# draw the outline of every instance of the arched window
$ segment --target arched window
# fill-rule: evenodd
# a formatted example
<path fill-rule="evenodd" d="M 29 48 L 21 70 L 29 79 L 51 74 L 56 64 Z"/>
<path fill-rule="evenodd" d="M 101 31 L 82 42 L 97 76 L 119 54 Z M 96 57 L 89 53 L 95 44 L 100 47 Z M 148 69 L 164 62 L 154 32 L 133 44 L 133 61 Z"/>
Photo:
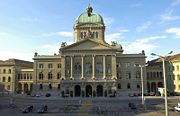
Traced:
<path fill-rule="evenodd" d="M 8 84 L 7 89 L 10 90 L 10 85 L 9 86 Z"/>
<path fill-rule="evenodd" d="M 61 73 L 59 71 L 57 74 L 57 79 L 60 79 L 61 77 Z"/>
<path fill-rule="evenodd" d="M 6 78 L 4 76 L 2 81 L 5 82 L 6 80 Z"/>
<path fill-rule="evenodd" d="M 52 79 L 52 73 L 50 71 L 48 74 L 48 79 Z"/>
<path fill-rule="evenodd" d="M 8 73 L 11 74 L 11 69 L 9 69 Z"/>
<path fill-rule="evenodd" d="M 27 74 L 27 78 L 29 81 L 29 74 Z"/>
<path fill-rule="evenodd" d="M 11 77 L 8 77 L 8 82 L 11 82 Z"/>
<path fill-rule="evenodd" d="M 132 88 L 131 87 L 130 83 L 128 83 L 127 86 L 128 89 Z"/>
<path fill-rule="evenodd" d="M 40 83 L 39 89 L 42 90 L 43 89 L 43 85 L 41 84 Z"/>
<path fill-rule="evenodd" d="M 52 85 L 50 83 L 49 85 L 49 89 L 52 89 Z"/>
<path fill-rule="evenodd" d="M 119 82 L 118 87 L 118 89 L 121 89 L 121 84 Z"/>
<path fill-rule="evenodd" d="M 138 85 L 137 83 L 137 89 L 141 88 L 140 87 L 139 83 Z"/>
<path fill-rule="evenodd" d="M 60 88 L 60 84 L 58 84 L 58 91 Z"/>
<path fill-rule="evenodd" d="M 26 79 L 26 74 L 24 74 L 24 79 Z"/>
<path fill-rule="evenodd" d="M 39 80 L 43 80 L 43 73 L 41 71 L 39 74 Z"/>
<path fill-rule="evenodd" d="M 3 69 L 3 73 L 6 73 L 6 69 Z"/>

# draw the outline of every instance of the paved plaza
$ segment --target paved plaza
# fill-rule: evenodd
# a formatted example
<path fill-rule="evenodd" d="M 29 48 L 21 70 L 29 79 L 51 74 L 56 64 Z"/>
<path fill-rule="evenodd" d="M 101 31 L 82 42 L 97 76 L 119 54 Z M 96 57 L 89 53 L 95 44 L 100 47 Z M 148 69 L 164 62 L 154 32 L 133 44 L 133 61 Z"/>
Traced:
<path fill-rule="evenodd" d="M 30 116 L 34 115 L 53 116 L 164 116 L 164 103 L 163 105 L 164 100 L 160 97 L 147 97 L 146 100 L 146 105 L 144 108 L 141 104 L 141 98 L 139 97 L 128 97 L 106 98 L 69 98 L 49 97 L 50 98 L 42 97 L 31 97 L 21 96 L 7 97 L 9 96 L 3 97 L 1 95 L 0 100 L 0 113 L 4 115 L 3 116 L 7 115 L 8 116 L 16 116 L 14 115 L 20 116 L 25 115 Z M 179 98 L 180 97 L 173 97 L 168 99 L 169 112 L 170 116 L 179 116 L 180 112 L 176 112 L 172 110 L 174 105 L 178 102 Z M 43 114 L 38 114 L 37 111 L 38 107 L 43 104 L 49 105 L 48 106 L 48 112 L 47 112 Z M 28 105 L 33 105 L 34 107 L 33 111 L 27 114 L 23 114 L 22 112 L 22 108 Z M 128 107 L 128 103 L 130 103 L 130 102 L 135 104 L 137 108 L 138 109 L 132 109 Z M 13 97 L 13 106 L 9 105 L 10 101 Z"/>

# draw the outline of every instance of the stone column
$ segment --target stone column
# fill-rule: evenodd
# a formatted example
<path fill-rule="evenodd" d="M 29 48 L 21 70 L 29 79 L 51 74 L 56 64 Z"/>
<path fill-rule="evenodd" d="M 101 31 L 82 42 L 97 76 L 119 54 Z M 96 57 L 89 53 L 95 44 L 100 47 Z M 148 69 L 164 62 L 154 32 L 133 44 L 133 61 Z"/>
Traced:
<path fill-rule="evenodd" d="M 24 94 L 24 83 L 22 83 L 22 94 Z"/>
<path fill-rule="evenodd" d="M 106 77 L 106 62 L 105 55 L 103 55 L 103 79 L 107 78 Z"/>
<path fill-rule="evenodd" d="M 112 75 L 112 79 L 116 79 L 117 78 L 116 69 L 116 55 L 112 55 L 111 58 L 111 62 L 112 60 L 111 65 Z"/>
<path fill-rule="evenodd" d="M 92 79 L 95 79 L 95 75 L 94 71 L 95 67 L 95 59 L 94 61 L 95 56 L 93 54 L 92 56 Z"/>
<path fill-rule="evenodd" d="M 61 56 L 61 74 L 62 78 L 66 79 L 65 78 L 65 67 L 66 69 L 65 64 L 65 60 L 66 56 Z"/>
<path fill-rule="evenodd" d="M 81 74 L 81 79 L 84 79 L 84 56 L 81 56 L 82 60 L 82 64 L 81 62 L 82 66 L 81 68 L 81 72 L 82 76 Z"/>
<path fill-rule="evenodd" d="M 72 80 L 73 76 L 73 56 L 71 56 L 71 75 L 70 77 Z"/>
<path fill-rule="evenodd" d="M 27 83 L 28 89 L 29 92 L 30 90 L 30 83 Z"/>

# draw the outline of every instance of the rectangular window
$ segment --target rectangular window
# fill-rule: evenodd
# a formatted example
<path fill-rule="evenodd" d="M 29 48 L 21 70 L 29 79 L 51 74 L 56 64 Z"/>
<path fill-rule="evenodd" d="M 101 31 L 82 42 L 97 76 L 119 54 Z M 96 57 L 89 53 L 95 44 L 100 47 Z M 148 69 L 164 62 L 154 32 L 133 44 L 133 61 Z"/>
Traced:
<path fill-rule="evenodd" d="M 5 82 L 6 80 L 6 78 L 4 76 L 2 82 Z"/>
<path fill-rule="evenodd" d="M 53 65 L 52 64 L 48 64 L 48 68 L 53 68 Z"/>
<path fill-rule="evenodd" d="M 61 63 L 57 64 L 57 68 L 61 68 L 61 64 L 59 64 Z"/>
<path fill-rule="evenodd" d="M 43 64 L 39 64 L 39 68 L 44 68 L 44 65 Z"/>

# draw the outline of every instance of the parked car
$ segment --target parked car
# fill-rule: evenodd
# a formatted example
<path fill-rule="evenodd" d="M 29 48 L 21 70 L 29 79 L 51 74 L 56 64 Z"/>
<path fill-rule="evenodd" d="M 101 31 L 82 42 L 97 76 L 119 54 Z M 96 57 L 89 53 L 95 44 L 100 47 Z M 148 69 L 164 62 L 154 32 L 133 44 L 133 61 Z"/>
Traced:
<path fill-rule="evenodd" d="M 174 110 L 180 112 L 180 103 L 178 103 L 177 106 L 174 107 Z"/>
<path fill-rule="evenodd" d="M 42 95 L 40 94 L 36 94 L 36 97 L 40 97 Z"/>
<path fill-rule="evenodd" d="M 48 107 L 46 106 L 48 105 L 41 105 L 37 111 L 37 113 L 42 113 L 46 112 Z"/>
<path fill-rule="evenodd" d="M 140 93 L 134 93 L 133 96 L 138 97 L 136 96 L 140 96 Z"/>
<path fill-rule="evenodd" d="M 156 95 L 155 92 L 151 92 L 150 91 L 149 96 L 155 96 Z"/>
<path fill-rule="evenodd" d="M 49 93 L 48 93 L 44 96 L 49 97 L 52 95 Z"/>
<path fill-rule="evenodd" d="M 129 92 L 129 97 L 134 97 L 134 94 L 130 93 Z"/>
<path fill-rule="evenodd" d="M 36 97 L 36 94 L 31 94 L 31 97 Z"/>
<path fill-rule="evenodd" d="M 22 113 L 28 113 L 32 111 L 33 110 L 33 106 L 31 105 L 27 106 L 26 106 L 22 109 Z"/>

